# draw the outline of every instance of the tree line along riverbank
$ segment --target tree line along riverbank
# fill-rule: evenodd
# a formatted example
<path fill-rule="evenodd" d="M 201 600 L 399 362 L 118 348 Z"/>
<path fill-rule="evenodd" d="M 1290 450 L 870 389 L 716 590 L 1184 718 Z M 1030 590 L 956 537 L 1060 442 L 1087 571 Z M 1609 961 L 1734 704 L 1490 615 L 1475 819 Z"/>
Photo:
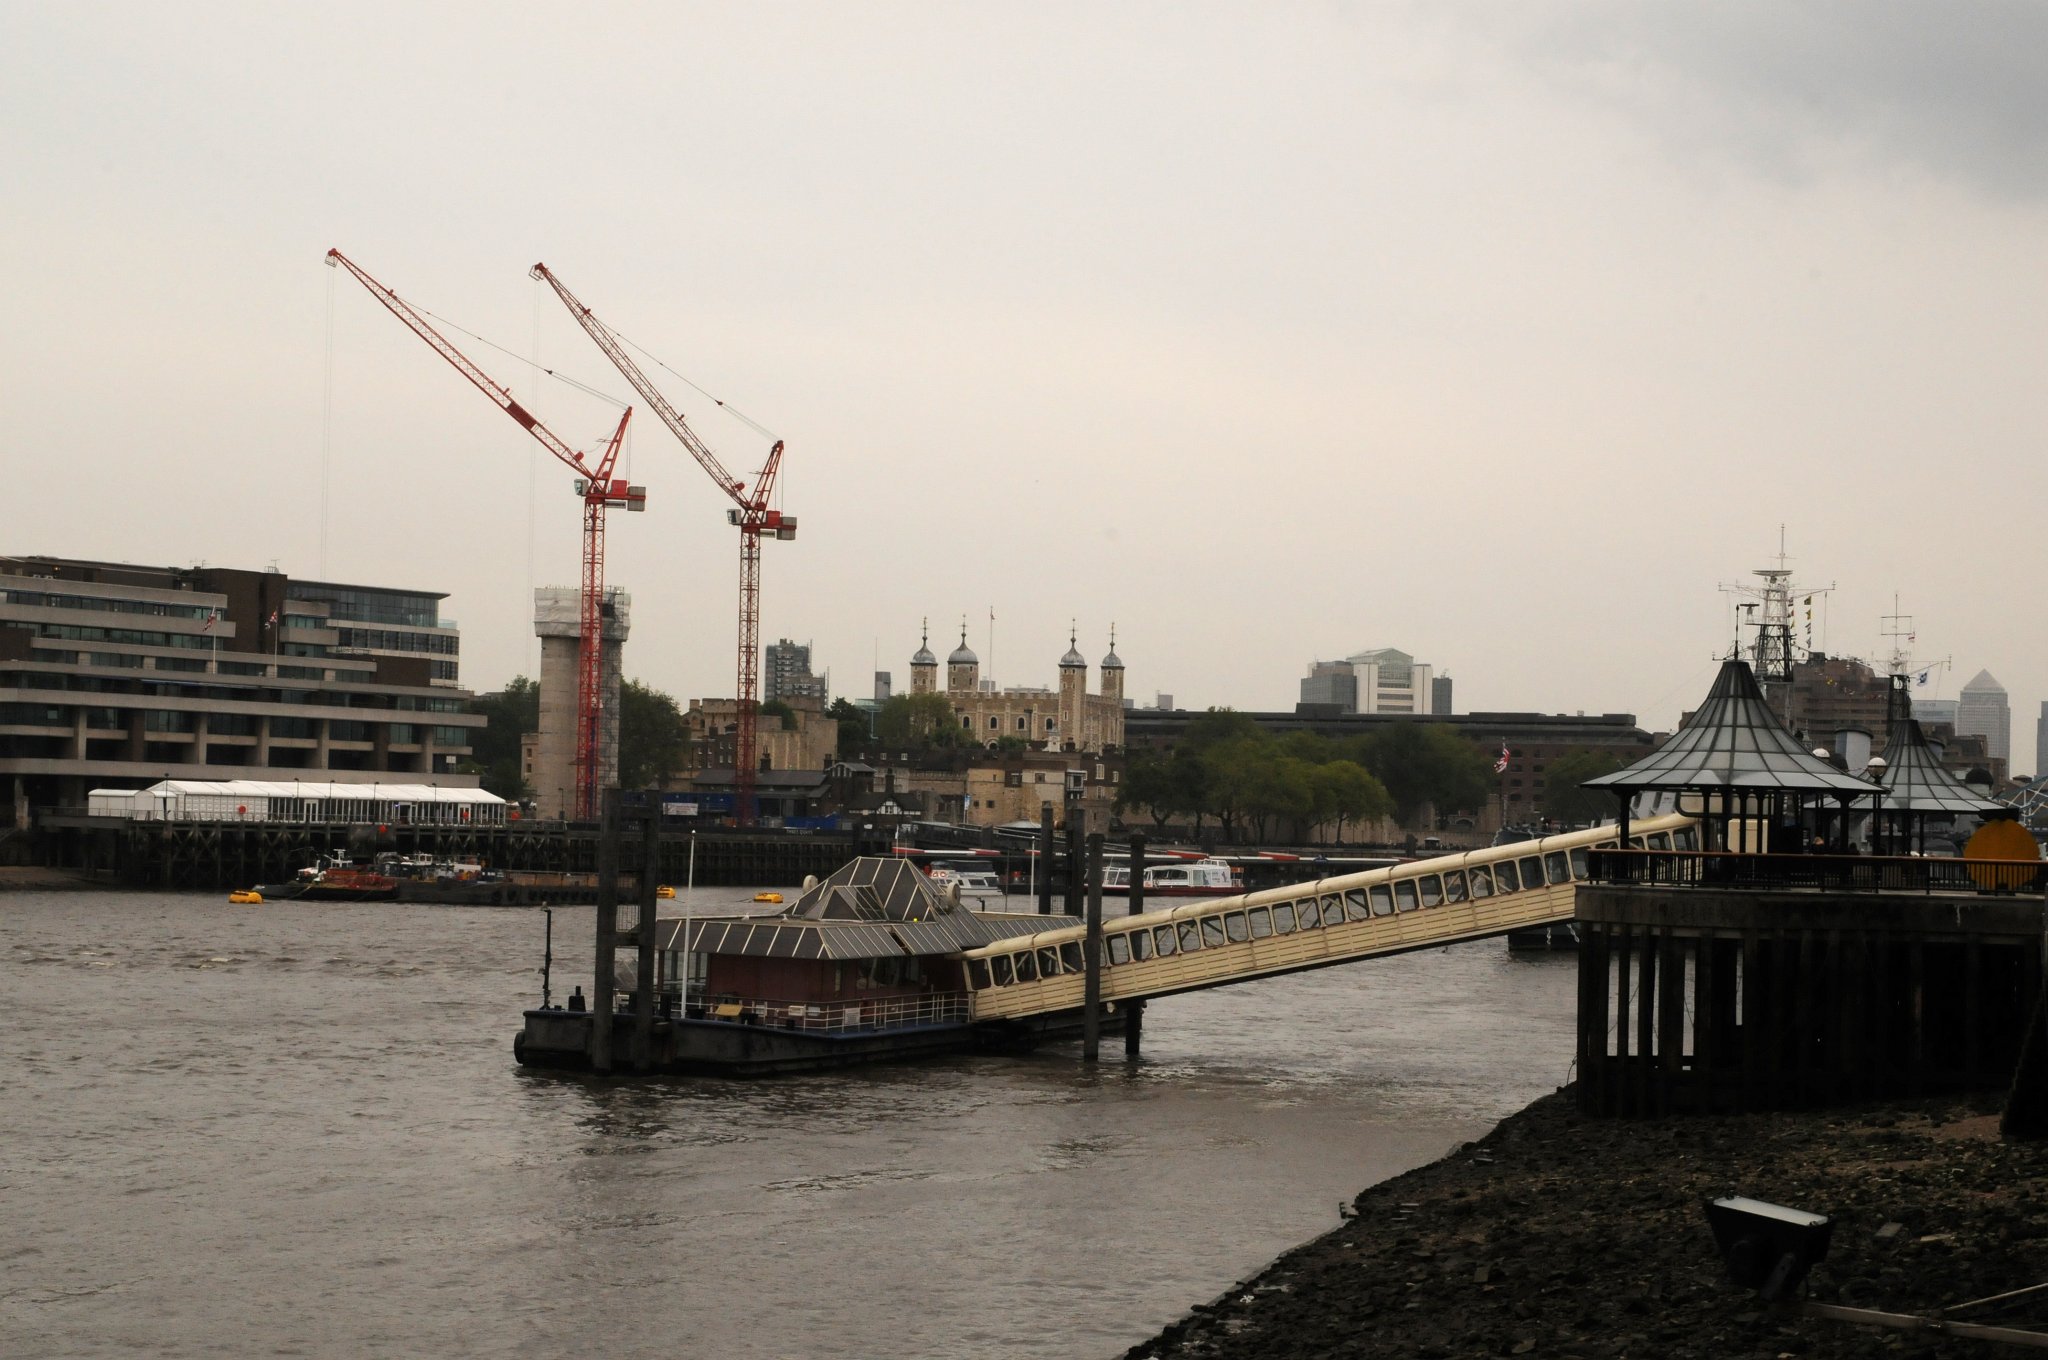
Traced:
<path fill-rule="evenodd" d="M 2006 1350 L 1974 1340 L 1856 1326 L 1765 1304 L 1728 1280 L 1703 1211 L 1706 1200 L 1737 1193 L 1833 1217 L 1831 1252 L 1808 1276 L 1806 1296 L 1822 1302 L 1919 1315 L 2048 1282 L 2048 1143 L 2003 1141 L 1997 1128 L 2002 1093 L 1807 1112 L 1631 1121 L 1589 1119 L 1574 1111 L 1568 1090 L 1539 1100 L 1472 1145 L 1357 1195 L 1351 1221 L 1288 1254 L 1125 1354 L 1123 1360 L 1317 1360 L 1322 1358 L 1516 1356 L 1662 1360 L 1981 1356 Z M 1968 1309 L 1958 1319 L 1999 1326 L 2048 1328 L 2048 1291 L 2009 1303 Z"/>

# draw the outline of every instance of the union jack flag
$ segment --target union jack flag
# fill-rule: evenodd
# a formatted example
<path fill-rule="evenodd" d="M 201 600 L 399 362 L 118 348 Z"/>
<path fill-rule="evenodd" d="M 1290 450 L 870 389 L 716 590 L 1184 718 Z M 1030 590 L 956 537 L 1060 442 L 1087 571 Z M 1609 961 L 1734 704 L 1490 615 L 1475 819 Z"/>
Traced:
<path fill-rule="evenodd" d="M 1503 773 L 1508 769 L 1511 753 L 1508 744 L 1504 741 L 1497 759 L 1494 764 L 1493 768 L 1496 773 Z"/>

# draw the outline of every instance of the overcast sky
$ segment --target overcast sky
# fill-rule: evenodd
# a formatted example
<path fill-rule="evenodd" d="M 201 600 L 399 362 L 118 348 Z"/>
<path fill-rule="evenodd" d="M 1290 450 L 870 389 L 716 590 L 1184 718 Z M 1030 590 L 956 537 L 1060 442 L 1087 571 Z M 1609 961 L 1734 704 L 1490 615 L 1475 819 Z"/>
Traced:
<path fill-rule="evenodd" d="M 609 324 L 788 443 L 782 501 L 801 537 L 765 547 L 762 636 L 811 641 L 840 693 L 865 696 L 876 661 L 903 686 L 923 615 L 943 656 L 960 629 L 1004 684 L 1053 684 L 1071 617 L 1092 661 L 1115 625 L 1132 695 L 1194 707 L 1289 708 L 1311 660 L 1396 645 L 1455 677 L 1459 709 L 1627 711 L 1662 729 L 1701 697 L 1734 630 L 1725 584 L 1771 562 L 1782 525 L 1798 579 L 1837 587 L 1816 610 L 1816 646 L 1876 657 L 1895 594 L 1943 698 L 1988 668 L 2012 695 L 2015 770 L 2029 771 L 2048 664 L 2040 601 L 2048 393 L 2048 7 L 2037 4 L 951 5 L 101 5 L 0 0 L 0 236 L 6 247 L 0 402 L 9 449 L 0 551 L 239 566 L 448 591 L 473 689 L 532 670 L 531 586 L 575 582 L 579 517 L 568 474 L 322 255 L 336 245 L 402 295 L 519 356 L 454 337 L 575 446 L 601 441 L 617 409 L 527 367 L 530 359 L 625 399 L 631 392 L 527 268 L 542 259 Z M 609 579 L 635 597 L 627 672 L 680 697 L 733 693 L 737 540 L 716 489 L 649 412 L 636 412 L 630 473 L 651 490 L 648 514 L 613 516 Z M 769 441 L 666 373 L 668 395 L 734 471 L 750 478 Z"/>

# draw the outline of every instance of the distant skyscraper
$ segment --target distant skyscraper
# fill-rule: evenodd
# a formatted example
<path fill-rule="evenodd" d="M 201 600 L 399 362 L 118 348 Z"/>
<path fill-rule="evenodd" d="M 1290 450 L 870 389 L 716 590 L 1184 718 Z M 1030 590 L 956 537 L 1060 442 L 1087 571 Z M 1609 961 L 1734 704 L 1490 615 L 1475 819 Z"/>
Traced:
<path fill-rule="evenodd" d="M 1386 648 L 1358 653 L 1338 662 L 1316 662 L 1300 684 L 1300 698 L 1303 703 L 1335 704 L 1343 713 L 1433 713 L 1435 690 L 1431 667 L 1396 649 Z"/>
<path fill-rule="evenodd" d="M 1995 759 L 2008 760 L 2010 751 L 2010 712 L 2006 690 L 1986 671 L 1981 671 L 1963 687 L 1957 713 L 1956 730 L 1961 733 L 1985 737 L 1987 753 Z"/>
<path fill-rule="evenodd" d="M 786 638 L 764 647 L 764 698 L 768 700 L 786 700 L 800 698 L 826 699 L 828 681 L 811 673 L 811 650 L 808 644 L 797 644 Z"/>
<path fill-rule="evenodd" d="M 892 673 L 885 671 L 875 671 L 874 676 L 873 700 L 877 703 L 884 703 L 891 697 L 892 683 Z"/>
<path fill-rule="evenodd" d="M 2048 700 L 2041 704 L 2040 714 L 2037 720 L 2037 735 L 2033 771 L 2035 779 L 2039 780 L 2044 770 L 2048 770 Z"/>
<path fill-rule="evenodd" d="M 1431 714 L 1446 715 L 1453 713 L 1453 680 L 1448 674 L 1432 677 L 1430 684 L 1431 696 L 1429 710 Z"/>

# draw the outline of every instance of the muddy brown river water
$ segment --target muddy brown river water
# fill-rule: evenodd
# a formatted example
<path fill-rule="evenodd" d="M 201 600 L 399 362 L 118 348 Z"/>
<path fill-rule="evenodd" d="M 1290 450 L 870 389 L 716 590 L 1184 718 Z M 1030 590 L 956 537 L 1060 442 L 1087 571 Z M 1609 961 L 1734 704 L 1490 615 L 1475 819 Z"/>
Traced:
<path fill-rule="evenodd" d="M 1497 940 L 1152 1003 L 1142 1060 L 1083 1067 L 1074 1048 L 755 1082 L 685 1079 L 608 1083 L 521 1071 L 510 1054 L 521 1008 L 539 1001 L 540 912 L 374 904 L 230 906 L 216 895 L 10 892 L 0 906 L 0 1356 L 302 1356 L 1109 1357 L 1336 1221 L 1338 1204 L 1366 1185 L 1433 1158 L 1569 1078 L 1574 980 L 1571 957 L 1513 958 Z M 556 989 L 589 979 L 590 910 L 556 909 Z M 751 893 L 699 893 L 698 909 L 733 909 Z"/>

